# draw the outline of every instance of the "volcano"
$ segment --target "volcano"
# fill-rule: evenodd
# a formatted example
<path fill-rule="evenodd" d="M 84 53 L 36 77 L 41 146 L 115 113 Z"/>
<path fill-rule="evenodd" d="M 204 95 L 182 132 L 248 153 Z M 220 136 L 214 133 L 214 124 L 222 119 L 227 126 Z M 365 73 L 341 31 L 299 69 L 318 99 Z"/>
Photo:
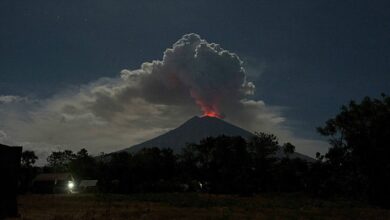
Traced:
<path fill-rule="evenodd" d="M 156 147 L 161 149 L 166 148 L 170 148 L 176 153 L 180 153 L 183 148 L 189 143 L 199 143 L 203 139 L 209 137 L 215 137 L 220 135 L 233 136 L 240 136 L 246 139 L 248 139 L 254 135 L 254 134 L 237 126 L 236 126 L 216 117 L 212 117 L 206 116 L 201 117 L 195 116 L 190 119 L 175 129 L 171 130 L 166 133 L 144 142 L 125 149 L 120 151 L 127 151 L 125 152 L 135 153 L 139 151 L 144 148 L 149 148 Z M 299 153 L 295 153 L 289 157 L 294 158 L 299 158 L 311 161 L 315 159 Z M 277 153 L 276 157 L 281 157 L 285 154 L 281 151 Z"/>

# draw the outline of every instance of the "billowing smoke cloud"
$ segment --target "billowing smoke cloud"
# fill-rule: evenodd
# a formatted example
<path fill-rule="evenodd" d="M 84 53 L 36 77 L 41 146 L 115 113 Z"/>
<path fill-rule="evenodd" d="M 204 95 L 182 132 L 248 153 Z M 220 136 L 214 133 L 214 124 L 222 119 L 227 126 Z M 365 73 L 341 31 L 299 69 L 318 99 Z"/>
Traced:
<path fill-rule="evenodd" d="M 171 47 L 164 52 L 163 60 L 143 64 L 141 69 L 136 71 L 122 70 L 122 78 L 130 80 L 139 80 L 142 94 L 146 100 L 153 102 L 180 102 L 185 103 L 190 96 L 201 109 L 204 115 L 222 117 L 224 112 L 221 106 L 233 104 L 247 94 L 253 94 L 255 87 L 253 83 L 246 81 L 245 71 L 242 65 L 243 64 L 239 57 L 235 54 L 225 50 L 217 44 L 209 43 L 196 34 L 186 34 Z"/>
<path fill-rule="evenodd" d="M 121 149 L 143 141 L 167 131 L 179 125 L 192 116 L 201 114 L 219 117 L 224 117 L 228 121 L 238 125 L 251 131 L 261 131 L 273 133 L 279 136 L 282 141 L 290 141 L 296 144 L 298 150 L 311 155 L 326 148 L 323 142 L 296 137 L 290 128 L 286 126 L 281 108 L 266 105 L 263 101 L 249 99 L 255 90 L 254 84 L 247 81 L 243 63 L 237 55 L 226 50 L 217 44 L 208 42 L 195 34 L 186 34 L 164 52 L 162 60 L 143 63 L 139 70 L 122 70 L 118 78 L 102 78 L 93 82 L 61 92 L 48 99 L 31 101 L 25 98 L 14 96 L 0 96 L 0 123 L 1 139 L 7 139 L 8 143 L 21 145 L 37 151 L 48 151 L 68 148 L 75 150 L 85 147 L 93 153 L 108 152 Z"/>
<path fill-rule="evenodd" d="M 27 99 L 19 96 L 3 95 L 4 96 L 0 96 L 0 104 L 6 104 L 10 103 L 17 102 L 25 101 Z"/>
<path fill-rule="evenodd" d="M 4 131 L 0 130 L 0 143 L 5 143 L 7 139 L 7 135 Z"/>

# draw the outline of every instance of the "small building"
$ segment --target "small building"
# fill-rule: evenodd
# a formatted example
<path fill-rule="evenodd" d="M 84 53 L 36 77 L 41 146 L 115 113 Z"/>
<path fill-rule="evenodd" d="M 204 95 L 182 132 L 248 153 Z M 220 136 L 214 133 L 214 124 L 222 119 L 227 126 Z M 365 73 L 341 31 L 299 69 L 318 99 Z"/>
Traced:
<path fill-rule="evenodd" d="M 38 175 L 37 175 L 35 179 L 33 181 L 33 191 L 37 193 L 69 193 L 73 191 L 74 185 L 74 179 L 71 173 L 43 173 Z"/>
<path fill-rule="evenodd" d="M 79 186 L 78 184 L 78 189 L 83 192 L 96 192 L 97 190 L 97 186 L 98 180 L 81 180 Z"/>
<path fill-rule="evenodd" d="M 14 217 L 18 215 L 17 204 L 18 180 L 19 176 L 22 147 L 13 147 L 0 144 L 0 171 L 1 175 L 0 188 L 0 219 L 8 217 Z"/>

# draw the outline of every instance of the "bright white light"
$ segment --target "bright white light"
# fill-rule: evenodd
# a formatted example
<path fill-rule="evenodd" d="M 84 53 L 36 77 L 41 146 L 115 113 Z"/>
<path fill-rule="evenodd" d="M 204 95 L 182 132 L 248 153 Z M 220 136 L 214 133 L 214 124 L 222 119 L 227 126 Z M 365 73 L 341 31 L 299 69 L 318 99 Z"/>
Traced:
<path fill-rule="evenodd" d="M 75 184 L 71 181 L 68 182 L 68 187 L 69 189 L 73 189 L 74 185 Z"/>

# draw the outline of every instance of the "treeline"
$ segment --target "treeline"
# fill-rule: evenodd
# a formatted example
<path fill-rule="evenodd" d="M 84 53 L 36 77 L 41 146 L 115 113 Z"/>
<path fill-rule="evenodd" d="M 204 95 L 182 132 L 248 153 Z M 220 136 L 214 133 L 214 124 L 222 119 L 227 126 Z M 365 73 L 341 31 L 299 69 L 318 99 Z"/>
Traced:
<path fill-rule="evenodd" d="M 366 98 L 360 103 L 352 102 L 347 106 L 343 106 L 340 113 L 336 117 L 329 120 L 324 127 L 318 128 L 319 132 L 328 137 L 332 146 L 325 155 L 317 154 L 316 160 L 310 161 L 294 158 L 294 146 L 289 143 L 280 146 L 275 135 L 263 133 L 258 133 L 248 140 L 238 137 L 223 136 L 206 138 L 198 144 L 190 144 L 179 154 L 174 154 L 172 150 L 154 148 L 144 149 L 134 154 L 123 152 L 93 157 L 84 149 L 76 153 L 69 151 L 54 152 L 47 158 L 48 164 L 43 170 L 53 172 L 61 172 L 70 171 L 77 179 L 98 179 L 100 192 L 119 193 L 150 192 L 194 191 L 216 193 L 250 195 L 263 192 L 304 192 L 317 197 L 324 197 L 343 196 L 355 199 L 363 199 L 382 206 L 389 206 L 390 187 L 390 147 L 390 98 L 384 94 L 381 99 L 374 99 Z M 32 166 L 25 158 L 24 167 Z"/>
<path fill-rule="evenodd" d="M 95 157 L 88 154 L 87 150 L 83 149 L 76 153 L 69 150 L 52 152 L 47 159 L 47 165 L 39 170 L 33 169 L 34 173 L 41 172 L 71 172 L 76 179 L 98 179 L 100 192 L 120 193 L 151 192 L 196 191 L 219 193 L 244 194 L 248 195 L 258 192 L 278 191 L 289 192 L 306 190 L 309 182 L 315 182 L 307 178 L 311 167 L 308 162 L 300 159 L 292 159 L 295 147 L 289 143 L 280 146 L 275 135 L 263 133 L 257 133 L 250 140 L 246 140 L 239 136 L 235 137 L 226 136 L 210 137 L 203 140 L 198 144 L 190 144 L 179 154 L 174 154 L 172 149 L 146 148 L 134 154 L 124 152 L 102 155 Z M 23 169 L 28 170 L 37 158 L 32 151 L 25 151 L 23 155 L 22 165 Z"/>
<path fill-rule="evenodd" d="M 279 159 L 274 156 L 279 147 L 275 136 L 263 133 L 259 133 L 248 142 L 240 137 L 233 137 L 223 136 L 206 138 L 198 144 L 189 144 L 181 154 L 174 154 L 171 149 L 146 148 L 135 154 L 129 154 L 125 152 L 109 155 L 108 162 L 102 162 L 99 168 L 101 173 L 99 181 L 103 191 L 124 193 L 141 192 L 187 191 L 200 191 L 214 193 L 251 194 L 257 192 L 276 190 L 285 191 L 293 191 L 300 190 L 302 186 L 300 175 L 307 170 L 307 163 L 298 159 L 293 160 L 286 157 L 282 159 L 283 163 L 278 163 Z M 282 181 L 284 168 L 288 169 L 292 166 L 299 168 L 290 173 L 288 177 L 291 184 L 287 185 Z"/>

